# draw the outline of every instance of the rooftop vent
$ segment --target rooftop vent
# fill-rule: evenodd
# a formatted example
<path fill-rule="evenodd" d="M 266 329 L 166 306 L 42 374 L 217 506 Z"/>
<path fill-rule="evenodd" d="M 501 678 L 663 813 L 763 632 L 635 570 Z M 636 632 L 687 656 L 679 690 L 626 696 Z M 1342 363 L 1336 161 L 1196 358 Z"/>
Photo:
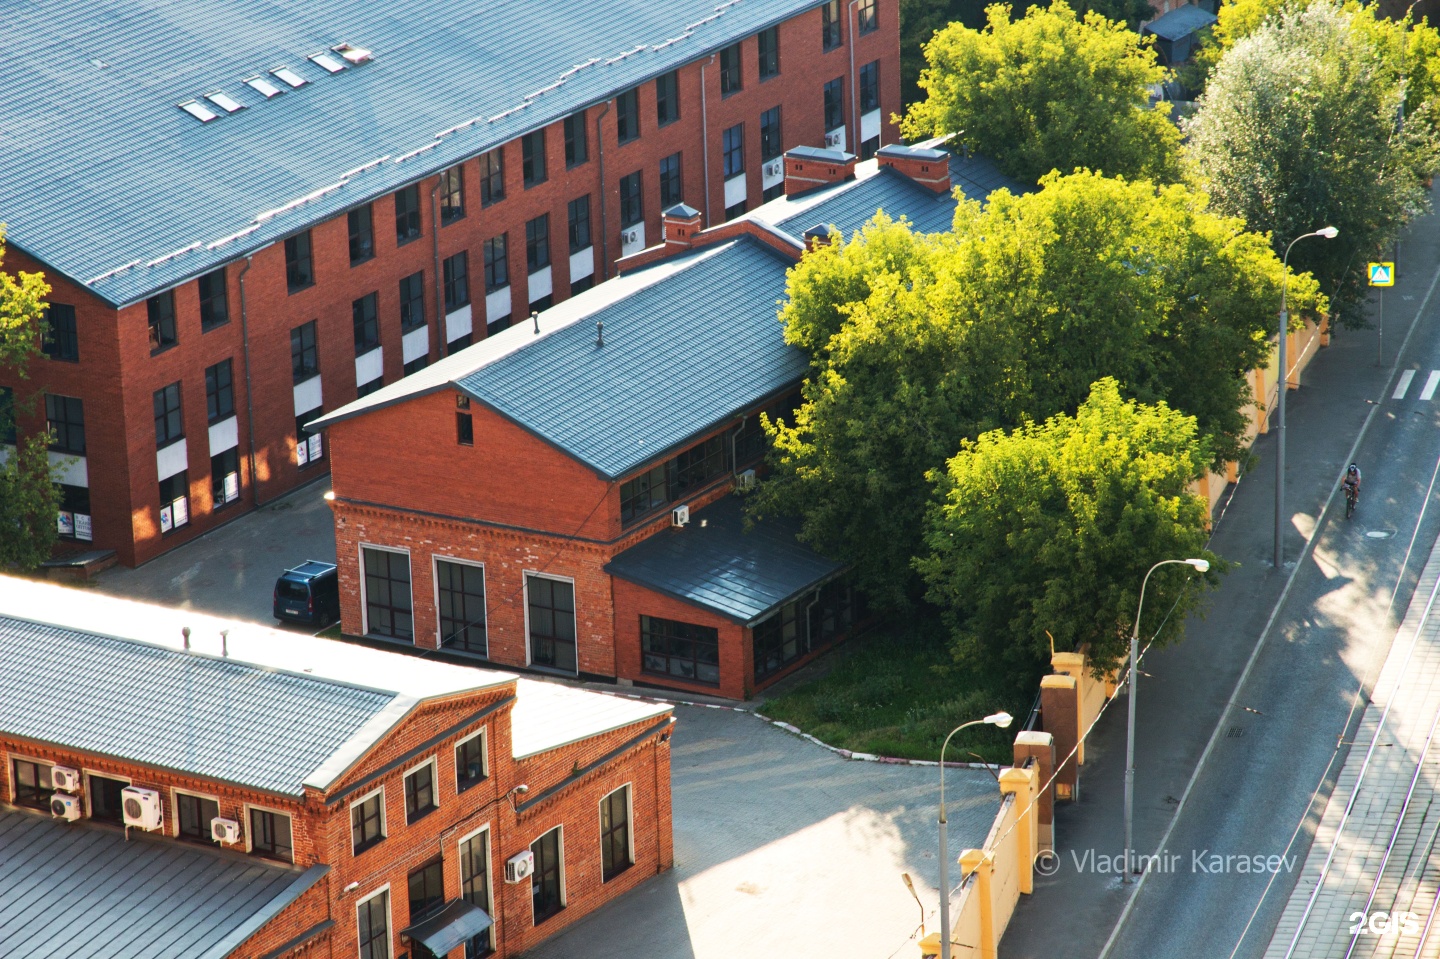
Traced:
<path fill-rule="evenodd" d="M 334 52 L 339 54 L 342 58 L 351 64 L 356 65 L 370 61 L 373 57 L 372 51 L 347 43 L 343 43 L 333 48 Z"/>
<path fill-rule="evenodd" d="M 248 86 L 268 99 L 283 93 L 281 89 L 262 76 L 253 76 L 242 81 Z"/>
<path fill-rule="evenodd" d="M 197 100 L 190 100 L 178 104 L 179 108 L 183 110 L 196 119 L 203 123 L 207 123 L 217 118 L 219 115 Z"/>
<path fill-rule="evenodd" d="M 325 70 L 330 73 L 337 73 L 345 68 L 345 64 L 338 59 L 327 52 L 320 52 L 309 57 L 310 60 Z"/>
<path fill-rule="evenodd" d="M 222 91 L 217 91 L 206 95 L 206 99 L 223 110 L 227 113 L 233 113 L 238 111 L 244 109 L 244 105 L 234 99 Z"/>
<path fill-rule="evenodd" d="M 288 67 L 281 67 L 271 71 L 271 74 L 292 88 L 298 88 L 308 82 Z"/>

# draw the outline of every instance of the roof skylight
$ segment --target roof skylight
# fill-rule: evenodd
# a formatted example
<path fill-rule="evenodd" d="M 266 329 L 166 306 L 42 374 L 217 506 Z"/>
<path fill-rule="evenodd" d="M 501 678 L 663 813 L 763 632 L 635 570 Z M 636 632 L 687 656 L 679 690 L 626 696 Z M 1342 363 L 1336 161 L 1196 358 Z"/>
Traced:
<path fill-rule="evenodd" d="M 309 59 L 328 72 L 333 74 L 339 72 L 345 68 L 345 64 L 327 52 L 323 52 L 312 55 Z"/>
<path fill-rule="evenodd" d="M 178 104 L 179 107 L 193 117 L 203 123 L 209 122 L 217 118 L 218 115 L 202 103 L 196 100 L 191 100 Z"/>
<path fill-rule="evenodd" d="M 271 74 L 292 88 L 298 88 L 308 82 L 288 67 L 281 67 L 271 71 Z"/>
<path fill-rule="evenodd" d="M 206 99 L 228 113 L 233 113 L 238 111 L 244 109 L 244 105 L 234 99 L 222 91 L 217 91 L 206 95 Z"/>
<path fill-rule="evenodd" d="M 242 81 L 248 86 L 268 99 L 280 94 L 282 90 L 263 77 L 259 76 L 255 76 Z"/>
<path fill-rule="evenodd" d="M 357 65 L 371 60 L 373 56 L 372 51 L 347 43 L 343 43 L 332 49 L 339 54 L 348 62 Z"/>

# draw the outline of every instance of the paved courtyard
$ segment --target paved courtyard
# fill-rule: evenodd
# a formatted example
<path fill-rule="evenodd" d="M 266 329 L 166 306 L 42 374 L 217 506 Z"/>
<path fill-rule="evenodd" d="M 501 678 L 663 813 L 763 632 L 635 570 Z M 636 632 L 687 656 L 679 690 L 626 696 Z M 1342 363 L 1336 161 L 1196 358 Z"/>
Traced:
<path fill-rule="evenodd" d="M 900 879 L 908 870 L 926 907 L 928 931 L 935 931 L 938 875 L 935 820 L 938 785 L 937 768 L 848 761 L 748 715 L 731 710 L 677 705 L 672 761 L 675 868 L 526 953 L 535 959 L 727 959 L 737 956 L 822 957 L 829 959 L 916 959 L 919 950 L 908 938 L 920 922 L 920 910 Z M 983 840 L 999 807 L 999 790 L 985 770 L 950 769 L 946 777 L 952 857 Z"/>
<path fill-rule="evenodd" d="M 336 554 L 333 517 L 323 497 L 330 487 L 327 479 L 298 489 L 134 570 L 116 565 L 98 575 L 94 587 L 105 593 L 246 621 L 276 625 L 271 613 L 273 586 L 282 570 L 311 558 L 334 563 Z"/>

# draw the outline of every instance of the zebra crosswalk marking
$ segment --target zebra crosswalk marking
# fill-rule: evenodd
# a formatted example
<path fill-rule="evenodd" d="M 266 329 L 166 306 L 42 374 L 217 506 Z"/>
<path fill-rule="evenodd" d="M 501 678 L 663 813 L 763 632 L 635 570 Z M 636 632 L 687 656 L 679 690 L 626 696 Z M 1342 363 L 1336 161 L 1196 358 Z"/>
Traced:
<path fill-rule="evenodd" d="M 1392 396 L 1393 400 L 1400 400 L 1404 398 L 1413 379 L 1416 371 L 1412 369 L 1407 369 L 1402 373 L 1398 383 Z"/>
<path fill-rule="evenodd" d="M 1420 400 L 1425 401 L 1431 400 L 1434 396 L 1438 387 L 1440 387 L 1440 370 L 1436 370 L 1431 372 L 1420 395 Z"/>

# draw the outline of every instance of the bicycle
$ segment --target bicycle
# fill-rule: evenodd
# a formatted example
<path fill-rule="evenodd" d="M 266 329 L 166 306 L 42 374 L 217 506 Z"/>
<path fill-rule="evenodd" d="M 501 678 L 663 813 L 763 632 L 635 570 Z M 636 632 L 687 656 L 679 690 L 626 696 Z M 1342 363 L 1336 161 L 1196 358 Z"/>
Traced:
<path fill-rule="evenodd" d="M 1358 488 L 1352 484 L 1347 483 L 1343 485 L 1346 500 L 1345 517 L 1348 520 L 1352 517 L 1358 502 Z"/>

